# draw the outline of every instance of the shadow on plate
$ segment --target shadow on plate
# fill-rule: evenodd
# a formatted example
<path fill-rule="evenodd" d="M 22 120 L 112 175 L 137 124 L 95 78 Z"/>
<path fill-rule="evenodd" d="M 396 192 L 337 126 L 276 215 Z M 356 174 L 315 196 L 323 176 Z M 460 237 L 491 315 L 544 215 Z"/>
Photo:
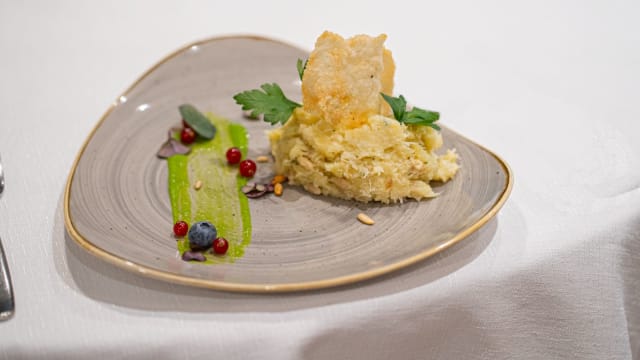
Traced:
<path fill-rule="evenodd" d="M 380 297 L 409 290 L 429 284 L 454 272 L 471 262 L 487 248 L 496 233 L 498 219 L 494 218 L 483 227 L 454 246 L 423 261 L 398 271 L 358 283 L 325 289 L 281 294 L 253 294 L 231 293 L 185 286 L 148 278 L 119 268 L 99 259 L 82 249 L 68 234 L 64 226 L 62 195 L 57 208 L 53 242 L 56 270 L 64 282 L 77 292 L 97 301 L 127 308 L 152 311 L 224 313 L 241 312 L 279 312 L 297 310 Z"/>

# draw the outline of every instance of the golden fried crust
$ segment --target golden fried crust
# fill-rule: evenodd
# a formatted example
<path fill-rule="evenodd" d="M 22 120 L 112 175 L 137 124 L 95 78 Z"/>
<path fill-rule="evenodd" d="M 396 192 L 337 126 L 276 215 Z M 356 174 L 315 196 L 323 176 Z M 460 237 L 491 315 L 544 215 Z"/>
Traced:
<path fill-rule="evenodd" d="M 316 41 L 315 49 L 311 53 L 306 67 L 302 84 L 303 103 L 305 110 L 329 122 L 335 127 L 354 128 L 366 123 L 369 116 L 373 114 L 389 114 L 389 107 L 380 95 L 380 91 L 391 95 L 393 91 L 393 79 L 395 68 L 391 53 L 382 46 L 387 37 L 385 34 L 374 37 L 358 35 L 346 40 L 339 35 L 325 31 Z"/>
<path fill-rule="evenodd" d="M 385 49 L 383 55 L 383 72 L 381 77 L 382 91 L 384 93 L 391 96 L 393 95 L 395 64 L 393 60 L 392 53 L 387 49 Z M 382 111 L 384 115 L 391 115 L 391 110 L 387 103 L 383 102 L 387 111 Z"/>

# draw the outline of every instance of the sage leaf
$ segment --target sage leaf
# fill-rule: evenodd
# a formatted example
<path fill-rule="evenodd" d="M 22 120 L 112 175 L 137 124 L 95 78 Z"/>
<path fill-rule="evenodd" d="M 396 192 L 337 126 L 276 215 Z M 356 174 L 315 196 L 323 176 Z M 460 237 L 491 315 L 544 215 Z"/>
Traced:
<path fill-rule="evenodd" d="M 206 139 L 213 139 L 216 133 L 216 129 L 214 125 L 208 120 L 206 116 L 196 109 L 193 105 L 188 104 L 184 104 L 179 107 L 179 111 L 183 119 L 196 133 L 198 135 Z"/>

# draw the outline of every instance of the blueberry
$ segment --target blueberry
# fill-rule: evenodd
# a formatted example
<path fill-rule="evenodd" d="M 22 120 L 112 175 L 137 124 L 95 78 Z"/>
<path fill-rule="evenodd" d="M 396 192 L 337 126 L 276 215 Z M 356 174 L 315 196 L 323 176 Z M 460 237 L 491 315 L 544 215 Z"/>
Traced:
<path fill-rule="evenodd" d="M 188 235 L 189 243 L 191 248 L 195 250 L 203 250 L 211 247 L 214 240 L 217 236 L 217 231 L 214 225 L 207 221 L 201 221 L 193 224 L 189 230 Z"/>

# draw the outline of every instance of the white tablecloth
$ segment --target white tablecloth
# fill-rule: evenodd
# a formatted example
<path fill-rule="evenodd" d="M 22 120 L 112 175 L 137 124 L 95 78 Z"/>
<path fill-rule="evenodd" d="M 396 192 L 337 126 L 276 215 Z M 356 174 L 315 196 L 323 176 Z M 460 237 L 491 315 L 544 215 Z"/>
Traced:
<path fill-rule="evenodd" d="M 82 359 L 86 358 L 365 359 L 484 359 L 527 358 L 626 359 L 640 356 L 640 44 L 640 4 L 636 1 L 497 1 L 413 2 L 279 1 L 177 2 L 161 1 L 4 1 L 0 1 L 0 150 L 6 173 L 7 190 L 0 200 L 0 232 L 13 277 L 17 306 L 15 318 L 0 324 L 0 358 Z M 147 68 L 178 47 L 198 39 L 225 34 L 262 34 L 311 49 L 316 37 L 326 28 L 345 35 L 386 33 L 397 63 L 396 91 L 442 112 L 442 123 L 504 156 L 516 175 L 513 193 L 495 221 L 452 249 L 406 270 L 353 286 L 289 295 L 243 295 L 189 288 L 144 278 L 111 266 L 83 251 L 64 233 L 62 195 L 68 171 L 84 139 L 111 102 Z"/>

